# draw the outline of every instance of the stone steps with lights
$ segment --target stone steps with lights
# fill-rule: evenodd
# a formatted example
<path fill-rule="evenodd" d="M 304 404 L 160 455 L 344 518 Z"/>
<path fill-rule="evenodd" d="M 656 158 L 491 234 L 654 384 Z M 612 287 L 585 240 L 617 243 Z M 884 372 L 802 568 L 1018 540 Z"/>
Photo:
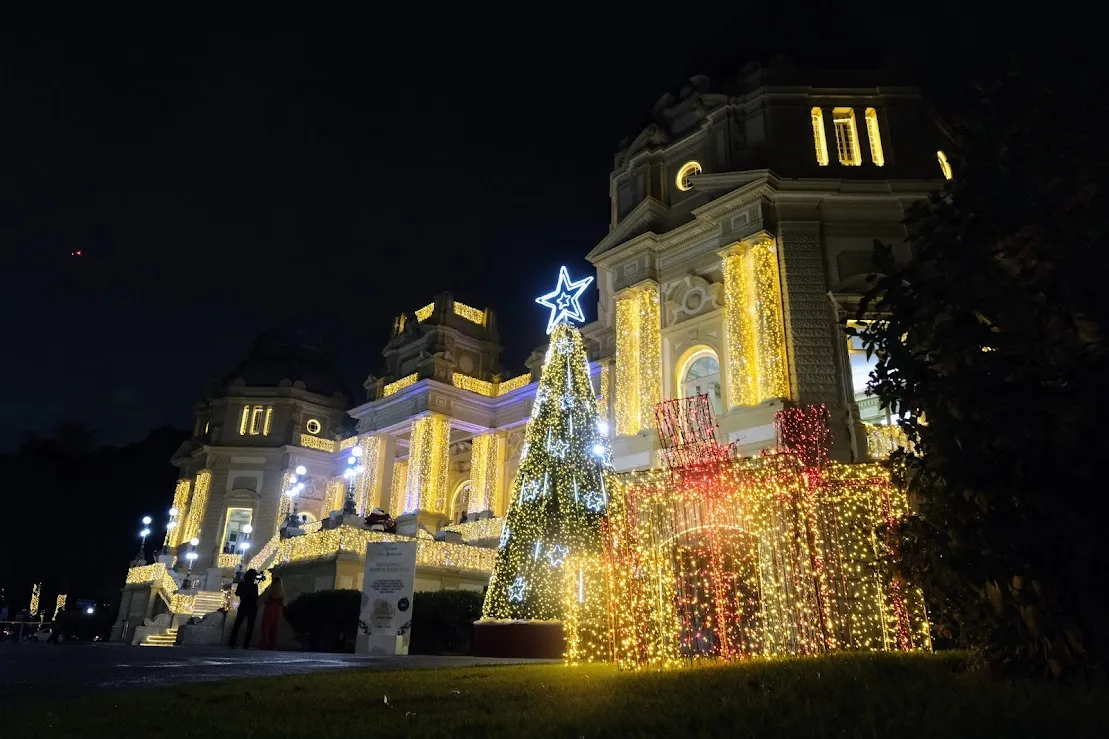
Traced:
<path fill-rule="evenodd" d="M 201 617 L 222 608 L 224 604 L 224 593 L 221 591 L 199 591 L 195 598 L 190 615 L 193 617 Z"/>
<path fill-rule="evenodd" d="M 172 627 L 160 634 L 153 634 L 149 635 L 141 642 L 139 646 L 148 647 L 171 647 L 176 644 L 178 628 Z"/>

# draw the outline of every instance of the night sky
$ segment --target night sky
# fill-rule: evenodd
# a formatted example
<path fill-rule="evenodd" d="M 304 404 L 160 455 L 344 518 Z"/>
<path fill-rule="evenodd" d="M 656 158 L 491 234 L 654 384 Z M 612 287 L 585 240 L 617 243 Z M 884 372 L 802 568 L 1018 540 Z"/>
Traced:
<path fill-rule="evenodd" d="M 513 16 L 446 15 L 421 4 L 395 15 L 254 6 L 250 15 L 200 14 L 195 5 L 95 12 L 51 9 L 48 17 L 4 20 L 0 182 L 0 308 L 6 340 L 0 382 L 5 391 L 0 451 L 16 445 L 25 429 L 45 433 L 64 419 L 88 423 L 106 443 L 129 443 L 159 424 L 189 427 L 192 407 L 211 382 L 235 366 L 262 330 L 294 320 L 318 330 L 337 358 L 359 403 L 363 378 L 380 367 L 380 353 L 395 314 L 420 307 L 445 289 L 464 302 L 498 311 L 506 368 L 513 374 L 543 337 L 545 314 L 531 299 L 551 287 L 558 264 L 578 275 L 589 268 L 583 257 L 608 230 L 607 178 L 618 141 L 639 131 L 657 98 L 689 76 L 788 53 L 803 64 L 870 67 L 896 55 L 941 105 L 957 106 L 972 74 L 1036 38 L 1046 19 L 1021 20 L 998 39 L 997 13 L 956 14 L 957 3 L 928 3 L 913 15 L 870 12 L 873 3 L 778 5 L 760 10 L 734 3 L 689 5 L 687 14 L 664 15 L 637 4 L 624 15 L 553 14 L 537 4 Z M 1055 55 L 1075 51 L 1066 40 L 1049 45 Z M 597 295 L 591 288 L 583 301 L 591 320 Z"/>

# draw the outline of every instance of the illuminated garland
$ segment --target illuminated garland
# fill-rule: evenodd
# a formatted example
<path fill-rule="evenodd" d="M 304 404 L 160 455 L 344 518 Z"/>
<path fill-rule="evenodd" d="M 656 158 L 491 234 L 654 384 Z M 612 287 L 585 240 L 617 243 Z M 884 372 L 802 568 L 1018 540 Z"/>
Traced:
<path fill-rule="evenodd" d="M 182 479 L 177 481 L 173 500 L 172 507 L 177 509 L 177 513 L 176 520 L 178 524 L 167 532 L 166 542 L 168 546 L 175 547 L 182 541 L 181 536 L 183 529 L 180 522 L 185 520 L 190 489 L 191 489 L 191 481 L 186 479 Z"/>
<path fill-rule="evenodd" d="M 453 307 L 453 312 L 465 319 L 481 326 L 485 326 L 485 312 L 454 300 Z"/>
<path fill-rule="evenodd" d="M 673 665 L 698 654 L 719 658 L 808 654 L 845 649 L 886 650 L 930 649 L 929 628 L 920 589 L 898 581 L 888 568 L 893 539 L 879 539 L 877 533 L 893 524 L 908 507 L 903 492 L 890 484 L 887 470 L 876 464 L 846 465 L 827 462 L 828 434 L 824 407 L 785 410 L 776 420 L 780 444 L 778 453 L 733 461 L 688 473 L 656 471 L 621 475 L 612 485 L 613 506 L 609 514 L 607 569 L 610 586 L 611 649 L 624 667 Z"/>
<path fill-rule="evenodd" d="M 463 541 L 468 543 L 494 541 L 499 539 L 503 529 L 504 517 L 494 517 L 445 526 L 442 530 L 459 533 L 462 537 Z"/>
<path fill-rule="evenodd" d="M 217 555 L 216 567 L 221 568 L 234 568 L 242 561 L 242 555 L 238 553 L 230 553 L 222 552 Z"/>
<path fill-rule="evenodd" d="M 405 507 L 406 500 L 405 495 L 407 480 L 408 461 L 397 461 L 394 465 L 391 486 L 389 508 L 389 512 L 393 518 L 395 518 L 406 512 Z"/>
<path fill-rule="evenodd" d="M 554 327 L 530 419 L 525 430 L 525 443 L 500 541 L 500 547 L 483 608 L 483 620 L 539 620 L 566 619 L 572 633 L 568 655 L 574 660 L 597 658 L 590 645 L 604 642 L 607 631 L 604 603 L 607 596 L 603 566 L 602 521 L 609 502 L 605 477 L 610 455 L 606 436 L 602 434 L 581 333 L 561 322 Z"/>
<path fill-rule="evenodd" d="M 341 478 L 331 478 L 326 485 L 325 512 L 329 514 L 335 511 L 341 511 L 344 506 L 347 490 L 347 483 L 345 479 Z"/>
<path fill-rule="evenodd" d="M 363 436 L 358 443 L 362 451 L 360 462 L 364 473 L 355 477 L 355 485 L 354 494 L 356 509 L 359 515 L 365 516 L 373 506 L 374 502 L 370 500 L 372 492 L 377 488 L 377 476 L 379 472 L 379 459 L 384 441 L 381 436 Z"/>
<path fill-rule="evenodd" d="M 453 372 L 451 377 L 452 383 L 455 387 L 482 395 L 486 397 L 496 397 L 497 393 L 496 384 L 492 382 L 482 380 L 457 372 Z"/>
<path fill-rule="evenodd" d="M 497 390 L 497 396 L 501 396 L 508 393 L 527 386 L 532 382 L 532 377 L 530 372 L 516 376 L 508 380 L 499 382 Z"/>
<path fill-rule="evenodd" d="M 474 514 L 492 510 L 496 493 L 501 453 L 503 441 L 500 433 L 488 433 L 477 436 L 472 440 L 471 463 L 471 491 L 469 496 L 467 513 Z"/>
<path fill-rule="evenodd" d="M 382 396 L 386 397 L 414 384 L 418 381 L 419 377 L 418 373 L 413 373 L 384 386 Z"/>
<path fill-rule="evenodd" d="M 201 470 L 195 477 L 192 499 L 188 507 L 188 513 L 179 542 L 188 542 L 192 539 L 199 537 L 206 509 L 208 494 L 212 476 L 210 470 Z"/>
<path fill-rule="evenodd" d="M 38 615 L 40 606 L 41 583 L 35 583 L 33 586 L 29 610 L 31 617 Z"/>
<path fill-rule="evenodd" d="M 353 436 L 342 440 L 339 442 L 338 449 L 340 451 L 344 451 L 354 446 L 358 443 L 358 436 Z"/>
<path fill-rule="evenodd" d="M 745 244 L 736 245 L 722 252 L 725 300 L 725 332 L 728 360 L 728 407 L 754 405 L 771 398 L 784 398 L 789 396 L 788 374 L 779 272 L 774 242 L 768 239 L 751 245 Z"/>
<path fill-rule="evenodd" d="M 52 619 L 57 619 L 59 613 L 61 613 L 65 608 L 67 600 L 67 594 L 59 594 L 56 599 L 56 608 Z"/>
<path fill-rule="evenodd" d="M 615 418 L 617 435 L 631 435 L 653 427 L 654 405 L 659 401 L 661 390 L 661 341 L 658 290 L 652 286 L 625 290 L 616 300 L 616 377 Z"/>
<path fill-rule="evenodd" d="M 432 302 L 415 311 L 415 316 L 418 322 L 422 322 L 430 318 L 434 311 L 435 303 Z"/>
<path fill-rule="evenodd" d="M 892 452 L 900 448 L 912 451 L 913 447 L 903 429 L 897 424 L 884 425 L 864 424 L 868 453 L 869 457 L 876 460 L 887 459 Z"/>
<path fill-rule="evenodd" d="M 299 446 L 312 449 L 315 449 L 331 453 L 335 453 L 337 446 L 337 442 L 309 434 L 303 433 L 299 435 Z"/>
<path fill-rule="evenodd" d="M 431 413 L 412 420 L 410 440 L 411 440 L 407 479 L 405 511 L 423 510 L 442 514 L 446 514 L 450 435 L 450 419 L 440 414 Z"/>

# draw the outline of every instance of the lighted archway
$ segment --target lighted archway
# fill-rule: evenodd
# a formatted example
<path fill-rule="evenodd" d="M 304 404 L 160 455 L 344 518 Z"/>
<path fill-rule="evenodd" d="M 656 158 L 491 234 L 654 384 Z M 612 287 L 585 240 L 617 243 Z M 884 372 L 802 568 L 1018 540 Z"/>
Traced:
<path fill-rule="evenodd" d="M 724 399 L 725 395 L 724 376 L 717 351 L 704 343 L 688 347 L 680 356 L 675 365 L 674 380 L 674 397 L 679 398 L 702 393 L 708 394 L 714 413 L 719 417 L 725 410 Z"/>
<path fill-rule="evenodd" d="M 452 523 L 457 523 L 462 515 L 467 510 L 469 495 L 471 487 L 471 479 L 465 479 L 458 484 L 451 495 L 450 512 L 450 519 Z"/>

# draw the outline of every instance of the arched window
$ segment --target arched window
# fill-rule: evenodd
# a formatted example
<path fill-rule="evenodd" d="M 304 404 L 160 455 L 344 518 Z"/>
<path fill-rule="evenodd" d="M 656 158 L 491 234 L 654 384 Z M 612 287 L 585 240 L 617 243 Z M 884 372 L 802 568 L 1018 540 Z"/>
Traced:
<path fill-rule="evenodd" d="M 702 173 L 702 168 L 698 161 L 688 161 L 679 170 L 675 179 L 675 184 L 678 190 L 683 191 L 687 191 L 693 188 L 688 178 Z"/>
<path fill-rule="evenodd" d="M 679 368 L 679 397 L 688 397 L 707 393 L 714 413 L 719 416 L 723 411 L 720 366 L 716 353 L 706 347 L 688 356 Z"/>
<path fill-rule="evenodd" d="M 470 493 L 471 491 L 471 480 L 465 480 L 457 486 L 452 496 L 450 510 L 450 518 L 452 523 L 459 523 L 463 514 L 467 513 Z"/>

